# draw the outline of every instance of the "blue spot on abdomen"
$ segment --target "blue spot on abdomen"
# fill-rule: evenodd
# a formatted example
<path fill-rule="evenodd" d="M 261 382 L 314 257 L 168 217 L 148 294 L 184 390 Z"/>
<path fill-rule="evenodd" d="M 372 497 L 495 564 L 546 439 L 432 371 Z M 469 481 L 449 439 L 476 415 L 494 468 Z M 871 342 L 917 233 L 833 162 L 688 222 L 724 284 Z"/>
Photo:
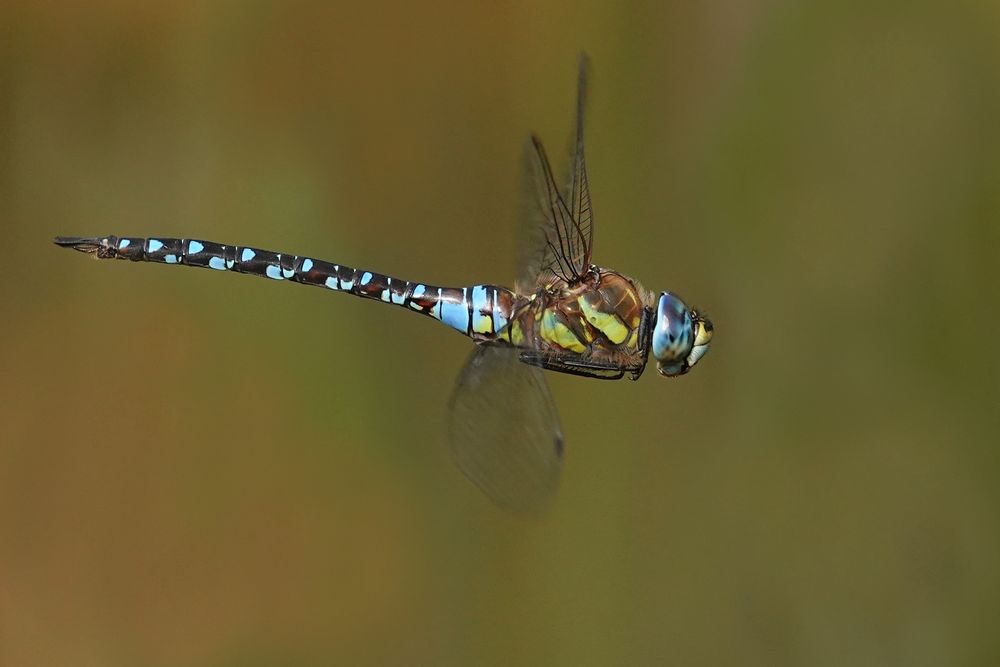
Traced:
<path fill-rule="evenodd" d="M 469 328 L 469 313 L 465 297 L 461 302 L 441 301 L 441 321 L 455 329 L 463 333 L 467 333 Z M 463 289 L 463 295 L 466 295 L 466 289 Z"/>

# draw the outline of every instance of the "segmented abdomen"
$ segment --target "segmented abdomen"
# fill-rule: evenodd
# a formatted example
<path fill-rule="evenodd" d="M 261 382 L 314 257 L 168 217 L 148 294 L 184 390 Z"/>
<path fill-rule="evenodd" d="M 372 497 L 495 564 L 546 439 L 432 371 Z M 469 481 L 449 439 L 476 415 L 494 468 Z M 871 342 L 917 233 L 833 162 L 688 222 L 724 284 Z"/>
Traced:
<path fill-rule="evenodd" d="M 221 271 L 230 271 L 310 285 L 396 305 L 427 315 L 476 340 L 491 340 L 507 325 L 517 299 L 512 291 L 493 285 L 477 285 L 459 288 L 439 287 L 392 277 L 379 273 L 292 254 L 275 252 L 256 248 L 191 239 L 124 237 L 109 236 L 97 238 L 57 238 L 55 243 L 104 258 L 112 258 L 200 267 Z"/>

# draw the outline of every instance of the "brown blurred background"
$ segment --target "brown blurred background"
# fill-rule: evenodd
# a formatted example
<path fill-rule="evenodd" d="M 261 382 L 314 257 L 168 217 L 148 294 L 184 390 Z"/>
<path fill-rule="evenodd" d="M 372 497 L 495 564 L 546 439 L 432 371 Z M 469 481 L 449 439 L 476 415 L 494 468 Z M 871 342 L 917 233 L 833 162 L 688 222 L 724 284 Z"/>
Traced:
<path fill-rule="evenodd" d="M 764 1 L 707 3 L 481 3 L 9 2 L 0 9 L 0 618 L 0 665 L 612 665 L 980 665 L 1000 662 L 1000 358 L 994 338 L 1000 324 L 1000 5 L 991 0 L 947 2 Z M 594 61 L 587 147 L 597 223 L 597 261 L 635 276 L 651 289 L 674 289 L 710 313 L 718 331 L 713 351 L 684 379 L 610 383 L 549 376 L 567 431 L 568 455 L 558 502 L 541 521 L 525 522 L 499 512 L 450 463 L 443 442 L 446 402 L 469 342 L 427 320 L 321 291 L 202 271 L 91 261 L 52 246 L 53 235 L 187 236 L 301 253 L 440 284 L 513 280 L 521 147 L 535 129 L 557 156 L 570 130 L 578 51 Z"/>

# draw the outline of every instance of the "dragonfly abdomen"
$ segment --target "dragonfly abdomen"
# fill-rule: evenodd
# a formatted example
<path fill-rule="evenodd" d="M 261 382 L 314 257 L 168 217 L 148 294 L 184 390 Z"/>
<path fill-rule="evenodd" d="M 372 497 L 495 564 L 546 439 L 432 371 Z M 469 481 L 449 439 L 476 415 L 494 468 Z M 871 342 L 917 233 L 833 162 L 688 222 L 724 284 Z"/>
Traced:
<path fill-rule="evenodd" d="M 101 259 L 120 259 L 182 265 L 248 274 L 275 280 L 284 280 L 350 294 L 364 298 L 397 305 L 431 317 L 464 334 L 478 340 L 491 340 L 507 325 L 514 307 L 515 295 L 507 289 L 491 285 L 477 285 L 459 288 L 440 287 L 396 278 L 376 272 L 297 255 L 244 246 L 223 244 L 204 240 L 151 237 L 147 238 L 106 236 L 93 238 L 59 237 L 54 241 L 59 245 L 94 255 Z"/>

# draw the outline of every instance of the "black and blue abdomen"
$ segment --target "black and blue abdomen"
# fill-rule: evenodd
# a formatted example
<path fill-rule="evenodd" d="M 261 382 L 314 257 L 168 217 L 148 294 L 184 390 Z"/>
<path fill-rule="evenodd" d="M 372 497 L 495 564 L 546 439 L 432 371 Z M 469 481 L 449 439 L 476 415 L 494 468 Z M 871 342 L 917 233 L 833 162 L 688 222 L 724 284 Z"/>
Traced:
<path fill-rule="evenodd" d="M 396 305 L 427 315 L 476 340 L 492 340 L 510 321 L 517 299 L 511 291 L 494 285 L 479 285 L 457 288 L 441 287 L 396 278 L 376 272 L 333 263 L 304 256 L 194 239 L 124 237 L 109 236 L 97 238 L 58 237 L 57 244 L 102 257 L 190 266 L 240 273 L 310 285 Z"/>

